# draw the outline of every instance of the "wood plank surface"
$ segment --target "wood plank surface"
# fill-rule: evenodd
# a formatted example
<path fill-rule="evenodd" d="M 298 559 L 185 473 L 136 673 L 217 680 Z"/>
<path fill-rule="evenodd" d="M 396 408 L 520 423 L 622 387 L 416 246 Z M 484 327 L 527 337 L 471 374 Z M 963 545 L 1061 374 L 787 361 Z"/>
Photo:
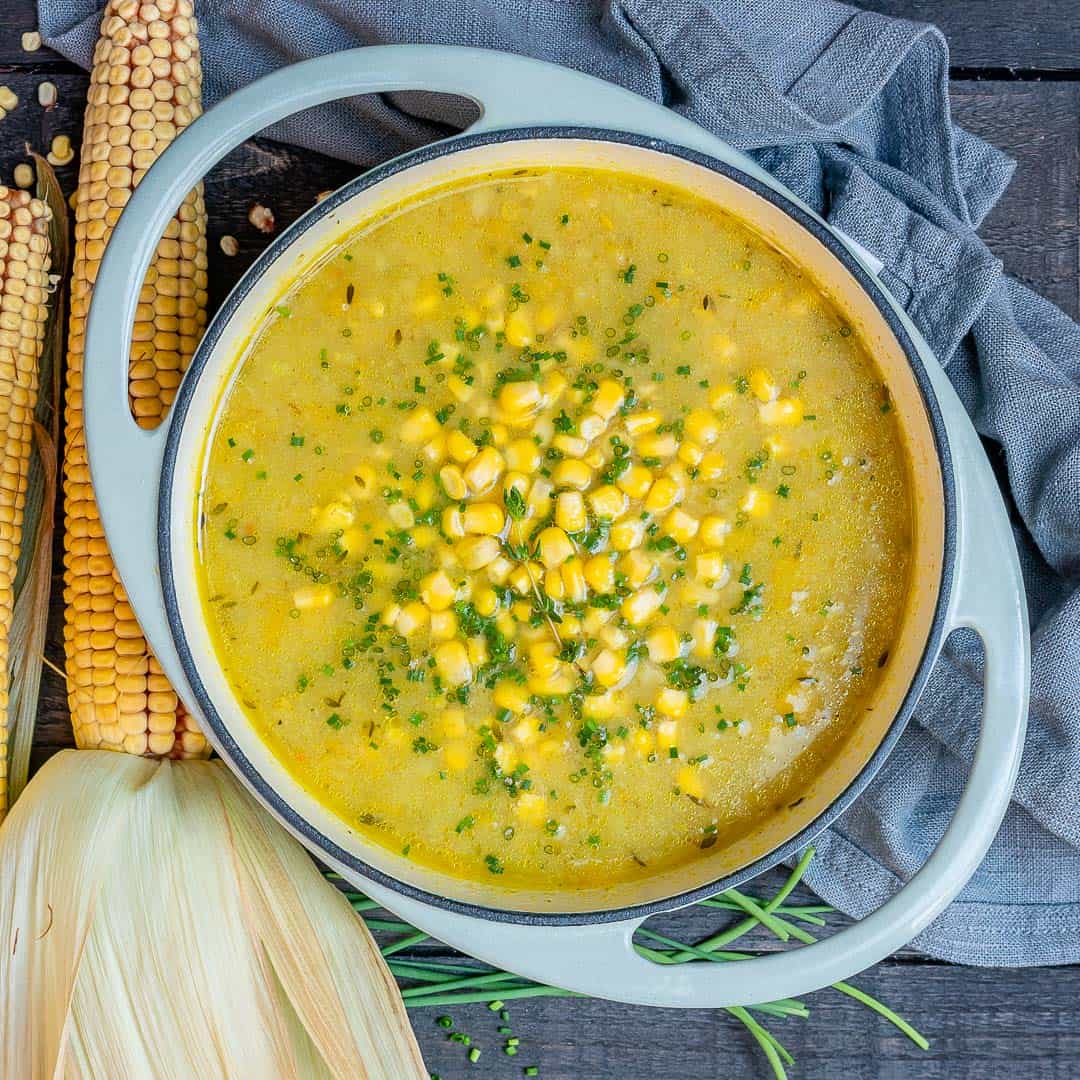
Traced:
<path fill-rule="evenodd" d="M 863 6 L 894 15 L 937 22 L 949 36 L 953 68 L 965 76 L 951 86 L 955 118 L 1016 158 L 1020 166 L 1008 192 L 984 224 L 981 234 L 1009 271 L 1077 317 L 1080 312 L 1080 29 L 1076 0 L 967 0 L 943 4 L 930 0 L 866 0 Z M 768 1022 L 798 1061 L 793 1077 L 1058 1080 L 1075 1075 L 1080 1046 L 1080 967 L 1015 971 L 952 967 L 906 950 L 854 981 L 907 1016 L 933 1043 L 924 1054 L 880 1018 L 844 996 L 828 990 L 809 997 L 811 1018 Z M 586 1000 L 537 999 L 512 1005 L 510 1025 L 522 1041 L 516 1057 L 503 1054 L 498 1017 L 482 1005 L 418 1011 L 413 1017 L 430 1069 L 446 1080 L 465 1076 L 520 1077 L 525 1066 L 537 1065 L 544 1079 L 586 1080 L 646 1076 L 666 1080 L 766 1075 L 760 1050 L 738 1022 L 721 1012 L 657 1010 Z M 352 166 L 256 139 L 230 155 L 206 182 L 211 234 L 211 306 L 217 306 L 267 240 L 247 223 L 247 210 L 257 200 L 274 209 L 280 230 L 312 204 L 318 192 L 339 186 L 357 172 Z M 51 52 L 22 53 L 18 34 L 35 24 L 33 0 L 0 0 L 0 80 L 29 104 L 0 122 L 0 178 L 9 176 L 27 141 L 44 150 L 53 134 L 65 132 L 78 144 L 86 76 Z M 34 767 L 72 740 L 62 679 L 45 671 Z M 720 912 L 698 909 L 663 919 L 663 926 L 692 941 L 720 924 Z M 62 667 L 62 586 L 58 542 L 47 656 Z M 447 1010 L 483 1051 L 476 1065 L 434 1020 Z M 58 84 L 60 104 L 47 114 L 36 105 L 36 87 L 45 77 Z M 241 253 L 231 260 L 220 253 L 219 240 L 226 232 L 238 238 Z M 768 951 L 781 946 L 763 934 L 753 943 Z M 67 190 L 75 180 L 74 165 L 60 171 Z"/>

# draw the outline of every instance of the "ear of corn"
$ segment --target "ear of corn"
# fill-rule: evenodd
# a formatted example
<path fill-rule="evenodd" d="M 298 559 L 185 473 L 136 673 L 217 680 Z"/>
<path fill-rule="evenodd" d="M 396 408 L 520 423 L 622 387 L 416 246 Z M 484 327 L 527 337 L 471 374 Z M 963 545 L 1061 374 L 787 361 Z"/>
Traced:
<path fill-rule="evenodd" d="M 38 387 L 38 367 L 46 324 L 49 259 L 48 225 L 51 216 L 46 204 L 26 192 L 0 186 L 0 821 L 6 815 L 8 798 L 9 638 L 12 626 L 15 592 Z"/>
<path fill-rule="evenodd" d="M 65 644 L 70 705 L 77 745 L 174 758 L 206 754 L 206 741 L 168 683 L 141 632 L 111 558 L 90 484 L 83 421 L 84 332 L 93 286 L 107 240 L 135 186 L 163 150 L 201 111 L 201 67 L 191 0 L 163 0 L 141 4 L 133 0 L 110 0 L 104 11 L 101 35 L 94 55 L 75 208 L 75 246 L 72 275 L 65 424 Z M 205 212 L 201 185 L 187 197 L 165 232 L 142 288 L 134 328 L 129 375 L 130 403 L 140 426 L 155 427 L 165 415 L 205 324 L 206 284 Z M 116 363 L 116 357 L 97 357 L 93 362 Z"/>

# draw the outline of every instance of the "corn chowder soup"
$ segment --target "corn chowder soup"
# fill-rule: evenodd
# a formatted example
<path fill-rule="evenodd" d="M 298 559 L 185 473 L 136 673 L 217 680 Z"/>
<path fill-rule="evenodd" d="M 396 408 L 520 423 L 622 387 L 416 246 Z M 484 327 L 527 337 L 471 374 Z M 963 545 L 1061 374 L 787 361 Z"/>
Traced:
<path fill-rule="evenodd" d="M 623 173 L 553 168 L 476 177 L 396 208 L 348 236 L 269 312 L 232 384 L 207 448 L 199 520 L 204 602 L 222 666 L 251 722 L 296 779 L 354 828 L 419 863 L 491 885 L 556 888 L 616 883 L 682 864 L 742 835 L 777 807 L 795 801 L 855 725 L 886 664 L 906 592 L 911 520 L 907 466 L 889 394 L 863 345 L 809 278 L 759 236 L 700 197 Z"/>

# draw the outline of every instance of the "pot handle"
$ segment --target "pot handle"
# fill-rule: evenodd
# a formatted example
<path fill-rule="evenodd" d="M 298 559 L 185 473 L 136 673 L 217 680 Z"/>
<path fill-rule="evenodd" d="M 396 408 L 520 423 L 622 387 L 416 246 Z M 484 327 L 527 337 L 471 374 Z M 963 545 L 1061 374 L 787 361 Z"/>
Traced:
<path fill-rule="evenodd" d="M 177 206 L 208 170 L 244 140 L 295 112 L 348 96 L 409 90 L 447 93 L 471 99 L 482 112 L 470 132 L 534 125 L 590 125 L 669 137 L 674 123 L 682 142 L 715 152 L 718 142 L 700 128 L 634 94 L 599 79 L 539 61 L 484 49 L 406 45 L 368 47 L 339 52 L 282 68 L 231 94 L 190 125 L 149 169 L 123 211 L 108 244 L 95 285 L 87 323 L 84 404 L 89 461 L 96 499 L 114 560 L 145 635 L 171 679 L 181 691 L 187 686 L 172 644 L 158 570 L 157 517 L 159 483 L 170 418 L 151 432 L 138 428 L 129 413 L 127 379 L 131 335 L 140 289 L 160 237 Z"/>
<path fill-rule="evenodd" d="M 480 958 L 533 979 L 581 993 L 638 1004 L 672 1007 L 746 1006 L 806 994 L 845 979 L 883 959 L 918 935 L 959 893 L 983 860 L 1007 809 L 1021 757 L 1028 705 L 1029 645 L 1022 579 L 1008 519 L 993 473 L 960 402 L 939 367 L 935 376 L 940 406 L 946 414 L 957 483 L 958 519 L 956 582 L 947 611 L 945 629 L 971 628 L 979 634 L 985 647 L 984 712 L 972 769 L 951 823 L 923 867 L 876 912 L 815 944 L 738 962 L 658 965 L 636 953 L 632 938 L 643 919 L 557 928 L 501 922 L 486 923 L 423 905 L 381 887 L 363 886 L 368 894 L 429 933 Z"/>

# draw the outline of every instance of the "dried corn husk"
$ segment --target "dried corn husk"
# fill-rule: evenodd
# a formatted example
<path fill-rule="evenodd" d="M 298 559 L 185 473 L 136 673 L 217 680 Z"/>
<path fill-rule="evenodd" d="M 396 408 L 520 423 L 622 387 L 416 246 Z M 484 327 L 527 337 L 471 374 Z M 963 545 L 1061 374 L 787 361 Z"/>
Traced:
<path fill-rule="evenodd" d="M 302 848 L 271 820 L 219 762 L 155 760 L 100 751 L 64 751 L 47 762 L 0 830 L 0 865 L 9 884 L 0 891 L 0 1075 L 6 1077 L 140 1077 L 333 1078 L 402 1080 L 427 1077 L 400 995 L 370 935 L 342 896 L 324 880 Z"/>

